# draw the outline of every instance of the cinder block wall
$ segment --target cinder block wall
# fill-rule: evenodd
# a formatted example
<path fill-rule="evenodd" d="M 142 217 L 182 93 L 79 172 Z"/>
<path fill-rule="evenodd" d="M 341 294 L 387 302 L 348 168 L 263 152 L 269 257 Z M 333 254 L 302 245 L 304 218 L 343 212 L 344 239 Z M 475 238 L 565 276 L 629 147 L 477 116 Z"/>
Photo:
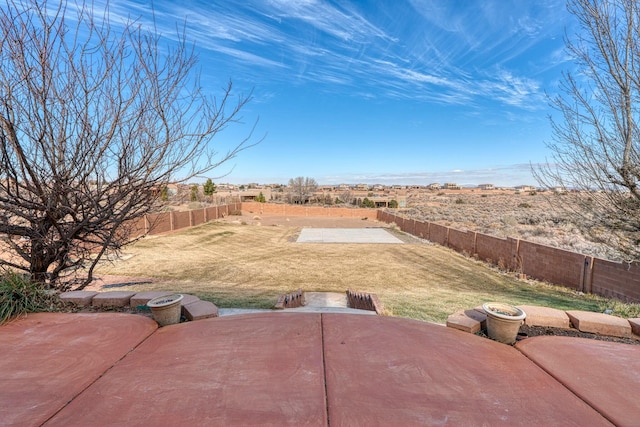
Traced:
<path fill-rule="evenodd" d="M 595 294 L 618 298 L 619 299 L 640 302 L 640 265 L 637 263 L 618 263 L 593 257 L 591 289 L 587 290 Z"/>
<path fill-rule="evenodd" d="M 476 233 L 476 253 L 479 259 L 497 265 L 501 264 L 512 270 L 516 270 L 517 268 L 516 258 L 517 242 L 515 239 L 503 239 L 498 237 Z"/>
<path fill-rule="evenodd" d="M 406 225 L 408 220 L 399 215 L 395 215 L 388 212 L 379 211 L 378 220 L 388 223 L 396 223 L 403 231 L 414 230 L 411 234 L 451 248 L 457 251 L 475 255 L 482 260 L 525 274 L 535 279 L 542 280 L 577 290 L 614 298 L 630 302 L 640 302 L 640 264 L 617 263 L 535 243 L 511 238 L 504 239 L 479 233 L 458 230 L 434 223 L 414 221 L 410 227 Z"/>

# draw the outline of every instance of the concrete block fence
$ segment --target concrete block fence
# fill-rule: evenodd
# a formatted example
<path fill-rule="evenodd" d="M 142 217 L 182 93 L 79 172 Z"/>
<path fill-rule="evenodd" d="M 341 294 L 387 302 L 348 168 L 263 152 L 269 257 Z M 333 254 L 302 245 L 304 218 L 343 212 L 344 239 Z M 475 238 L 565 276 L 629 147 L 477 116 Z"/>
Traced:
<path fill-rule="evenodd" d="M 208 207 L 203 209 L 177 212 L 166 212 L 151 214 L 132 225 L 135 235 L 160 234 L 198 225 L 226 216 L 235 211 L 242 211 L 265 215 L 367 218 L 395 224 L 404 232 L 436 243 L 512 271 L 525 274 L 532 278 L 549 282 L 576 290 L 630 302 L 640 302 L 640 263 L 618 263 L 514 238 L 500 238 L 470 231 L 462 231 L 435 223 L 418 221 L 380 209 L 325 207 L 249 202 Z"/>
<path fill-rule="evenodd" d="M 640 303 L 640 263 L 621 263 L 609 261 L 569 251 L 514 238 L 500 238 L 470 231 L 461 231 L 435 223 L 412 220 L 379 209 L 378 220 L 388 223 L 395 223 L 402 231 L 469 255 L 477 256 L 479 259 L 515 272 L 522 273 L 532 278 L 549 282 L 576 290 L 619 299 L 623 301 Z"/>

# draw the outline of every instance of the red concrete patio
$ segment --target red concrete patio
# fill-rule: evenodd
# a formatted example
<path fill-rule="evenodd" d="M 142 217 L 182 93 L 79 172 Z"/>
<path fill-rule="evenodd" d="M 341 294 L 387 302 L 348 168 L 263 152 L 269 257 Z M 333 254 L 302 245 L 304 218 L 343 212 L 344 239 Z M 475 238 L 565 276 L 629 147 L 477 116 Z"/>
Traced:
<path fill-rule="evenodd" d="M 560 426 L 638 425 L 640 418 L 640 347 L 576 338 L 552 337 L 529 338 L 512 347 L 440 325 L 398 318 L 324 313 L 262 313 L 207 319 L 157 329 L 154 321 L 142 316 L 116 313 L 74 314 L 40 313 L 0 326 L 0 426 L 222 425 L 363 426 L 379 425 Z"/>

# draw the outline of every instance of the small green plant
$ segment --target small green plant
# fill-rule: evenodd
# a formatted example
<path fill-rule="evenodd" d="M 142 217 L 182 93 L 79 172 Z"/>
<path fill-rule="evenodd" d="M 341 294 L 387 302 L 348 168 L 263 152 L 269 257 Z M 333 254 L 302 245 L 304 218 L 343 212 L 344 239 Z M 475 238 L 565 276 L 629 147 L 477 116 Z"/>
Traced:
<path fill-rule="evenodd" d="M 261 192 L 260 192 L 256 199 L 256 201 L 262 203 L 266 203 L 266 199 L 263 193 Z"/>
<path fill-rule="evenodd" d="M 458 198 L 455 200 L 455 204 L 464 204 L 465 202 L 462 198 Z"/>
<path fill-rule="evenodd" d="M 203 191 L 206 196 L 211 196 L 215 193 L 216 189 L 216 187 L 212 180 L 209 177 L 203 186 Z"/>
<path fill-rule="evenodd" d="M 376 207 L 375 202 L 365 197 L 363 201 L 362 202 L 361 206 L 367 208 L 374 208 Z"/>
<path fill-rule="evenodd" d="M 389 200 L 389 205 L 388 203 L 389 208 L 398 208 L 398 201 L 394 199 L 393 198 L 390 202 Z"/>
<path fill-rule="evenodd" d="M 1 324 L 19 315 L 32 312 L 49 311 L 58 311 L 63 305 L 58 298 L 40 287 L 39 285 L 19 274 L 9 272 L 0 276 L 0 324 Z"/>
<path fill-rule="evenodd" d="M 518 205 L 518 207 L 528 209 L 528 208 L 532 208 L 532 205 L 528 203 L 524 202 Z"/>
<path fill-rule="evenodd" d="M 198 200 L 198 194 L 199 188 L 198 190 L 198 185 L 195 184 L 191 186 L 190 195 L 190 199 L 193 203 L 194 202 Z"/>

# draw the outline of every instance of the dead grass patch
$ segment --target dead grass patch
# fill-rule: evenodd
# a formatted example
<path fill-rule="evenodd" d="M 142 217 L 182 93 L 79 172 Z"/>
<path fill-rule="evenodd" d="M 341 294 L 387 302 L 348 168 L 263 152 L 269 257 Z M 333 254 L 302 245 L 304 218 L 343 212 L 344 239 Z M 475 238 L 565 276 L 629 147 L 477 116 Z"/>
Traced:
<path fill-rule="evenodd" d="M 443 323 L 449 314 L 495 300 L 513 304 L 543 305 L 563 309 L 601 311 L 607 300 L 577 294 L 570 290 L 534 282 L 518 281 L 511 275 L 503 274 L 473 259 L 465 257 L 451 250 L 411 238 L 401 245 L 369 244 L 311 244 L 295 243 L 294 237 L 301 228 L 284 226 L 271 227 L 212 222 L 192 229 L 165 235 L 148 237 L 126 249 L 127 258 L 101 265 L 95 274 L 153 277 L 155 282 L 119 288 L 139 291 L 154 290 L 176 290 L 197 295 L 222 307 L 268 308 L 274 305 L 279 295 L 301 288 L 305 291 L 321 291 L 344 292 L 349 289 L 377 294 L 388 312 L 392 315 Z"/>

